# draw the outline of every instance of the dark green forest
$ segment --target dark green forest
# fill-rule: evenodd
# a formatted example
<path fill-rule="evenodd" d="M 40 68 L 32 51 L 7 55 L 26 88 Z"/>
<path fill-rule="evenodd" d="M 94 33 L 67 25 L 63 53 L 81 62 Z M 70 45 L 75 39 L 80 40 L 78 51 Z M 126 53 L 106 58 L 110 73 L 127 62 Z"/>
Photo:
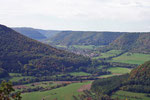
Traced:
<path fill-rule="evenodd" d="M 1 44 L 0 51 L 0 68 L 2 68 L 6 70 L 8 72 L 23 73 L 27 75 L 32 75 L 36 76 L 41 75 L 50 75 L 63 72 L 70 72 L 74 70 L 79 69 L 79 67 L 87 67 L 91 65 L 92 64 L 92 60 L 86 57 L 85 57 L 71 53 L 61 50 L 59 50 L 50 46 L 31 39 L 18 33 L 11 29 L 5 26 L 1 25 L 0 26 L 0 46 Z"/>
<path fill-rule="evenodd" d="M 150 61 L 148 61 L 143 64 L 132 70 L 130 74 L 120 75 L 122 76 L 116 76 L 108 78 L 100 79 L 97 80 L 92 83 L 92 87 L 91 89 L 95 94 L 104 95 L 109 95 L 107 96 L 113 95 L 111 94 L 119 90 L 134 92 L 139 93 L 150 93 Z"/>
<path fill-rule="evenodd" d="M 116 40 L 109 44 L 108 48 L 111 49 L 123 50 L 132 52 L 145 53 L 149 53 L 150 51 L 150 36 L 149 32 L 145 33 L 147 32 L 142 32 L 140 33 L 128 33 L 124 34 L 116 39 Z"/>

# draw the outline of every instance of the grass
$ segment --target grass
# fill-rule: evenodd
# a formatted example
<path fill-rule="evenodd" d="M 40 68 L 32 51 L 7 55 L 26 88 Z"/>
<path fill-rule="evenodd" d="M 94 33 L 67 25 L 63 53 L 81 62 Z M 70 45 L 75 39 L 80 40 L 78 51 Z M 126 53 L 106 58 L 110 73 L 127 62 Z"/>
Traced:
<path fill-rule="evenodd" d="M 62 45 L 56 45 L 56 47 L 68 48 L 66 47 L 68 46 Z"/>
<path fill-rule="evenodd" d="M 98 76 L 101 78 L 106 78 L 118 75 L 123 74 L 129 73 L 131 70 L 127 68 L 115 67 L 111 67 L 113 68 L 108 68 L 107 71 L 109 71 L 113 74 L 105 75 Z"/>
<path fill-rule="evenodd" d="M 110 74 L 108 75 L 102 75 L 98 77 L 102 78 L 106 78 L 114 76 L 115 76 L 117 75 Z"/>
<path fill-rule="evenodd" d="M 126 53 L 118 57 L 112 59 L 111 62 L 118 62 L 122 63 L 135 64 L 142 64 L 146 61 L 150 60 L 150 54 L 146 54 L 134 53 L 128 53 L 130 52 Z"/>
<path fill-rule="evenodd" d="M 110 50 L 110 51 L 103 53 L 100 54 L 102 55 L 94 58 L 95 59 L 102 58 L 106 58 L 118 55 L 119 54 L 123 51 L 120 50 Z"/>
<path fill-rule="evenodd" d="M 133 92 L 121 91 L 122 90 L 118 91 L 114 94 L 113 93 L 112 98 L 116 98 L 117 97 L 122 100 L 127 100 L 125 99 L 132 100 L 150 100 L 150 97 L 147 97 L 145 93 L 135 93 Z M 135 97 L 136 97 L 136 98 L 135 99 Z"/>
<path fill-rule="evenodd" d="M 82 72 L 73 72 L 68 74 L 71 74 L 69 75 L 78 76 L 87 76 L 92 75 L 90 73 Z"/>
<path fill-rule="evenodd" d="M 113 68 L 109 68 L 108 71 L 113 72 L 111 73 L 122 74 L 129 73 L 131 70 L 127 68 L 115 67 L 111 67 Z"/>
<path fill-rule="evenodd" d="M 73 97 L 71 96 L 75 95 L 77 96 L 78 94 L 82 94 L 77 91 L 82 85 L 90 84 L 92 82 L 90 81 L 87 82 L 79 83 L 73 83 L 64 87 L 62 87 L 48 91 L 42 92 L 34 92 L 22 94 L 22 98 L 23 96 L 22 100 L 42 100 L 43 97 L 44 99 L 45 100 L 53 100 L 57 98 L 57 100 L 73 100 Z"/>

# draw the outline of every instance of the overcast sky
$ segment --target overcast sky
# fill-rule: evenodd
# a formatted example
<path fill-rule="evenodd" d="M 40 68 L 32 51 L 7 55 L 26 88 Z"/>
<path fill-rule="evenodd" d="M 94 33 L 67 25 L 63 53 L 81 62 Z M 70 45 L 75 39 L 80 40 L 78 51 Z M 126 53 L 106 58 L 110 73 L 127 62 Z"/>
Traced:
<path fill-rule="evenodd" d="M 14 27 L 30 27 L 46 29 L 68 30 L 81 30 L 102 31 L 150 31 L 150 0 L 0 0 L 0 24 L 3 24 L 7 26 Z"/>

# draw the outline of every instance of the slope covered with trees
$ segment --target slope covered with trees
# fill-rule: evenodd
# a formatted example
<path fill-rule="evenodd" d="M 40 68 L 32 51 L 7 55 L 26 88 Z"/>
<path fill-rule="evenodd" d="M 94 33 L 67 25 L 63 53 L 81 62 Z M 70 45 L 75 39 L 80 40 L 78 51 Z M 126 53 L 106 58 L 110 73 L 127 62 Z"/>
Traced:
<path fill-rule="evenodd" d="M 34 28 L 22 27 L 14 27 L 16 28 L 11 28 L 18 32 L 30 38 L 37 40 L 42 40 L 48 38 L 50 38 L 54 36 L 58 33 L 62 31 L 56 30 L 50 30 L 38 29 Z"/>
<path fill-rule="evenodd" d="M 132 70 L 127 81 L 125 82 L 125 86 L 122 87 L 123 90 L 128 91 L 134 92 L 145 93 L 150 93 L 150 61 L 148 61 L 143 64 Z"/>
<path fill-rule="evenodd" d="M 150 33 L 128 33 L 124 34 L 119 37 L 110 44 L 109 43 L 109 48 L 113 49 L 126 50 L 133 52 L 148 53 L 150 52 Z"/>
<path fill-rule="evenodd" d="M 121 35 L 123 34 L 119 32 L 94 32 L 90 31 L 92 32 L 88 31 L 63 31 L 59 33 L 55 36 L 50 39 L 53 43 L 61 45 L 107 45 L 113 41 L 114 40 Z"/>
<path fill-rule="evenodd" d="M 54 36 L 60 32 L 62 31 L 56 30 L 48 30 L 38 29 L 34 29 L 36 30 L 42 34 L 43 35 L 47 37 L 48 38 L 50 38 Z"/>
<path fill-rule="evenodd" d="M 1 68 L 0 69 L 0 78 L 8 77 L 9 75 L 7 71 Z"/>
<path fill-rule="evenodd" d="M 91 88 L 93 92 L 97 94 L 110 95 L 116 91 L 120 90 L 133 92 L 140 93 L 150 93 L 150 61 L 148 61 L 143 64 L 132 70 L 128 76 L 128 74 L 120 76 L 110 77 L 112 78 L 100 79 L 96 80 L 92 83 L 92 87 Z M 150 96 L 148 95 L 147 95 L 148 97 Z"/>
<path fill-rule="evenodd" d="M 38 40 L 45 39 L 46 39 L 46 37 L 38 31 L 36 29 L 30 28 L 13 28 L 14 30 L 30 38 Z"/>
<path fill-rule="evenodd" d="M 86 67 L 90 65 L 91 64 L 91 60 L 88 58 L 82 56 L 76 55 L 72 53 L 69 53 L 65 51 L 56 49 L 48 45 L 44 44 L 41 43 L 35 40 L 29 38 L 20 34 L 13 30 L 5 26 L 1 25 L 0 26 L 0 67 L 8 71 L 9 72 L 14 72 L 23 73 L 26 75 L 33 75 L 37 76 L 42 75 L 52 75 L 60 72 L 70 72 L 80 68 L 78 67 Z"/>
<path fill-rule="evenodd" d="M 150 61 L 148 61 L 143 64 L 139 66 L 131 71 L 129 79 L 144 80 L 142 81 L 149 80 L 150 80 Z"/>

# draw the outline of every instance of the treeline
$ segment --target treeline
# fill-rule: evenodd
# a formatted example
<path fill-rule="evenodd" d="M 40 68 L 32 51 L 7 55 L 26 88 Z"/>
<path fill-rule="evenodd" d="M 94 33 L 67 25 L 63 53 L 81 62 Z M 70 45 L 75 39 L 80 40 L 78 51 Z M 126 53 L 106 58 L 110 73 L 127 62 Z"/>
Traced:
<path fill-rule="evenodd" d="M 125 75 L 119 76 L 115 76 L 110 78 L 100 79 L 97 80 L 92 83 L 92 87 L 91 89 L 94 93 L 103 95 L 107 95 L 110 96 L 110 95 L 118 90 L 122 90 L 127 91 L 139 93 L 150 93 L 150 80 L 131 80 L 129 79 L 129 75 L 127 74 Z"/>
<path fill-rule="evenodd" d="M 128 74 L 124 74 L 126 75 L 116 76 L 108 78 L 99 79 L 93 82 L 92 85 L 91 89 L 94 93 L 99 94 L 106 95 L 110 95 L 114 92 L 115 92 L 120 89 L 121 86 L 123 86 L 124 79 L 125 81 L 127 79 L 129 75 Z"/>
<path fill-rule="evenodd" d="M 21 79 L 16 82 L 12 82 L 14 86 L 15 85 L 20 85 L 32 83 L 36 82 L 47 81 L 77 81 L 92 80 L 96 80 L 97 78 L 96 77 L 91 75 L 92 76 L 73 76 L 69 74 L 64 74 L 66 75 L 62 75 L 50 76 L 42 76 L 39 78 L 40 77 L 26 78 Z"/>
<path fill-rule="evenodd" d="M 40 91 L 41 92 L 50 90 L 62 87 L 66 86 L 70 83 L 66 84 L 68 83 L 62 83 L 64 84 L 60 84 L 53 86 L 49 87 L 35 86 L 31 88 L 26 88 L 22 90 L 20 88 L 19 91 L 22 93 L 27 93 L 31 92 Z M 20 91 L 20 90 L 21 90 L 22 91 Z"/>

